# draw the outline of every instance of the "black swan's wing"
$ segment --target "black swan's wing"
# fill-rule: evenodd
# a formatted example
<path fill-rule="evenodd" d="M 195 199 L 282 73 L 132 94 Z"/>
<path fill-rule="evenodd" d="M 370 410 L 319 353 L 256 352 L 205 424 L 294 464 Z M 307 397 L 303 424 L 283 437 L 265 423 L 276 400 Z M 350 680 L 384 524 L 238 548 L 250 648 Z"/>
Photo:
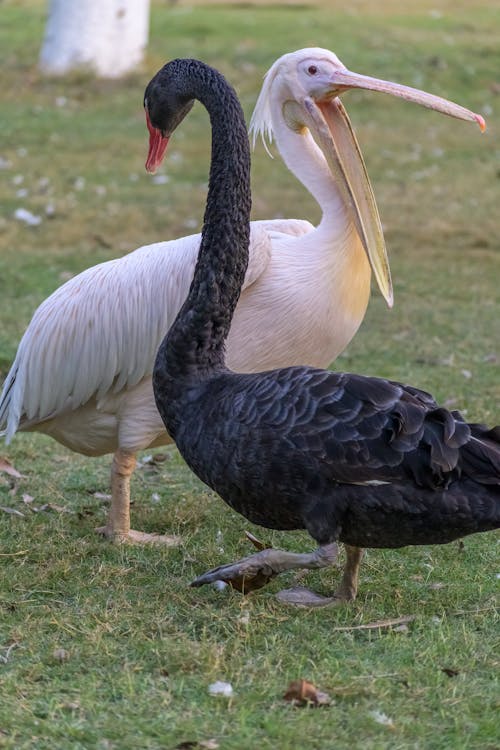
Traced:
<path fill-rule="evenodd" d="M 460 448 L 470 439 L 470 429 L 458 412 L 452 413 L 438 405 L 427 392 L 383 379 L 304 368 L 287 368 L 257 375 L 231 376 L 231 397 L 227 399 L 228 389 L 221 383 L 226 399 L 224 403 L 216 398 L 211 402 L 214 409 L 228 410 L 224 437 L 226 445 L 240 441 L 244 451 L 255 451 L 254 461 L 276 460 L 279 455 L 283 464 L 298 462 L 304 469 L 318 471 L 325 477 L 340 483 L 362 483 L 412 478 L 417 485 L 432 488 L 445 486 L 459 471 Z M 250 440 L 241 440 L 244 433 Z"/>

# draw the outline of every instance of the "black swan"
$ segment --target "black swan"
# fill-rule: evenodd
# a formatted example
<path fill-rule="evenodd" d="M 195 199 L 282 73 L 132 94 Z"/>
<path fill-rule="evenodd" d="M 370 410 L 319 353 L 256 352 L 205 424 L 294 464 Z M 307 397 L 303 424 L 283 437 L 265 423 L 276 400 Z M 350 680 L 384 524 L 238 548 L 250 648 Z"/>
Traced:
<path fill-rule="evenodd" d="M 234 91 L 217 71 L 198 61 L 180 59 L 166 64 L 147 85 L 144 102 L 151 135 L 150 153 L 161 159 L 169 137 L 197 99 L 208 109 L 212 127 L 212 155 L 208 194 L 200 251 L 188 297 L 158 350 L 153 375 L 155 400 L 166 427 L 190 468 L 234 509 L 256 524 L 276 529 L 306 529 L 320 547 L 308 555 L 268 549 L 197 577 L 192 586 L 223 579 L 244 592 L 262 586 L 272 577 L 289 569 L 325 567 L 336 559 L 338 540 L 347 544 L 347 563 L 336 599 L 355 598 L 362 548 L 446 543 L 469 534 L 498 528 L 500 521 L 500 428 L 466 423 L 459 413 L 440 407 L 430 395 L 416 388 L 377 378 L 297 366 L 254 374 L 236 374 L 225 366 L 225 343 L 248 263 L 250 203 L 250 157 L 243 114 Z M 301 592 L 299 602 L 316 604 L 318 600 Z"/>

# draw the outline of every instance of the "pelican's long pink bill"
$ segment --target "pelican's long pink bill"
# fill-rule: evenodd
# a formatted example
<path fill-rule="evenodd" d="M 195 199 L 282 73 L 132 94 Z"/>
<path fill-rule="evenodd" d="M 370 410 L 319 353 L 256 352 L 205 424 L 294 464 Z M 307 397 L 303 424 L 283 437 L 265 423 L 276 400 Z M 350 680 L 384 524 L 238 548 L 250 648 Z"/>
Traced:
<path fill-rule="evenodd" d="M 388 259 L 380 220 L 375 199 L 360 149 L 345 109 L 338 96 L 351 89 L 359 88 L 390 94 L 458 119 L 476 122 L 483 132 L 486 126 L 482 116 L 441 97 L 410 87 L 354 73 L 340 66 L 319 80 L 317 92 L 310 98 L 305 98 L 303 104 L 309 115 L 308 122 L 316 136 L 347 205 L 351 207 L 353 219 L 368 256 L 376 281 L 388 305 L 393 305 L 393 293 Z"/>
<path fill-rule="evenodd" d="M 375 91 L 392 95 L 420 105 L 458 119 L 476 122 L 483 133 L 486 128 L 484 117 L 462 106 L 443 98 L 418 89 L 372 77 L 354 73 L 347 69 L 338 69 L 332 73 L 331 79 L 332 89 L 330 95 L 338 95 L 349 89 L 357 88 Z"/>

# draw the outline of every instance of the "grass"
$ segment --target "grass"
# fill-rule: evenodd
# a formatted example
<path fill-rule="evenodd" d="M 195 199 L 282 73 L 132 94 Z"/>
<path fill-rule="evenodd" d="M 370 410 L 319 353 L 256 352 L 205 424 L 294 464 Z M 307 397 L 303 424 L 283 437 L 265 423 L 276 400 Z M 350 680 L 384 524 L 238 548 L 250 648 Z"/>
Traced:
<path fill-rule="evenodd" d="M 109 458 L 83 459 L 42 436 L 22 435 L 2 451 L 25 476 L 14 487 L 0 473 L 0 505 L 22 512 L 24 516 L 0 512 L 0 691 L 0 748 L 133 750 L 190 747 L 213 738 L 223 750 L 367 747 L 491 750 L 498 746 L 498 619 L 495 608 L 498 538 L 490 533 L 443 547 L 368 552 L 357 603 L 346 608 L 296 612 L 273 600 L 278 583 L 246 599 L 226 591 L 188 589 L 187 583 L 203 569 L 249 552 L 243 529 L 290 549 L 311 549 L 307 535 L 262 532 L 231 512 L 188 471 L 173 448 L 165 453 L 166 461 L 139 469 L 133 483 L 135 528 L 181 533 L 184 545 L 178 550 L 116 548 L 97 540 L 92 530 L 103 522 L 106 507 L 94 493 L 107 491 Z M 475 3 L 421 2 L 402 12 L 400 3 L 343 2 L 287 6 L 261 4 L 153 5 L 151 44 L 143 70 L 121 82 L 97 82 L 82 74 L 63 80 L 43 80 L 36 71 L 36 57 L 43 31 L 44 5 L 36 0 L 3 3 L 0 45 L 3 55 L 2 169 L 0 235 L 0 375 L 5 375 L 34 308 L 70 274 L 151 241 L 193 232 L 202 219 L 209 151 L 207 117 L 198 106 L 174 138 L 165 170 L 171 181 L 157 186 L 143 170 L 147 142 L 141 103 L 144 84 L 166 58 L 195 55 L 220 68 L 234 82 L 249 116 L 264 72 L 280 53 L 308 45 L 331 47 L 352 69 L 428 88 L 487 115 L 489 130 L 483 138 L 469 125 L 369 94 L 352 95 L 346 102 L 360 140 L 383 218 L 395 281 L 396 307 L 389 313 L 375 293 L 362 329 L 337 364 L 340 368 L 398 378 L 430 390 L 440 399 L 459 404 L 472 420 L 499 423 L 499 381 L 498 108 L 498 33 L 493 0 Z M 277 159 L 271 162 L 259 147 L 253 160 L 254 218 L 282 215 L 317 219 L 318 209 Z M 303 676 L 332 696 L 330 707 L 298 710 L 282 700 L 289 681 Z M 403 615 L 415 616 L 406 629 L 362 630 L 356 626 Z M 26 227 L 12 218 L 18 206 L 44 217 L 40 227 Z M 207 686 L 219 678 L 234 685 L 232 699 L 210 697 Z M 317 589 L 329 592 L 335 576 L 328 570 L 305 577 Z M 32 513 L 22 495 L 32 496 L 35 508 L 51 502 L 55 509 Z M 381 713 L 391 718 L 393 727 L 376 722 Z"/>

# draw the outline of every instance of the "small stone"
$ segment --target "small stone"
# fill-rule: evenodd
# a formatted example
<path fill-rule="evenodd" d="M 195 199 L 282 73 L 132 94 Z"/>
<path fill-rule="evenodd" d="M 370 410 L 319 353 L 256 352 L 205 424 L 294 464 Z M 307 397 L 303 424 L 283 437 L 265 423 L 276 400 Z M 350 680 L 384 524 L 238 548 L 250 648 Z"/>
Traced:
<path fill-rule="evenodd" d="M 214 581 L 212 585 L 214 589 L 218 590 L 216 591 L 221 591 L 225 589 L 228 585 L 225 581 L 219 580 L 215 581 Z"/>
<path fill-rule="evenodd" d="M 66 650 L 62 648 L 56 648 L 53 652 L 53 658 L 57 661 L 62 663 L 63 662 L 68 660 L 69 658 L 69 652 Z"/>
<path fill-rule="evenodd" d="M 217 681 L 209 685 L 208 690 L 209 694 L 215 696 L 219 696 L 229 698 L 233 696 L 233 689 L 231 684 L 223 681 Z"/>
<path fill-rule="evenodd" d="M 38 226 L 42 220 L 40 216 L 34 214 L 28 210 L 23 208 L 18 208 L 14 213 L 14 217 L 18 220 L 23 222 L 29 226 Z"/>

